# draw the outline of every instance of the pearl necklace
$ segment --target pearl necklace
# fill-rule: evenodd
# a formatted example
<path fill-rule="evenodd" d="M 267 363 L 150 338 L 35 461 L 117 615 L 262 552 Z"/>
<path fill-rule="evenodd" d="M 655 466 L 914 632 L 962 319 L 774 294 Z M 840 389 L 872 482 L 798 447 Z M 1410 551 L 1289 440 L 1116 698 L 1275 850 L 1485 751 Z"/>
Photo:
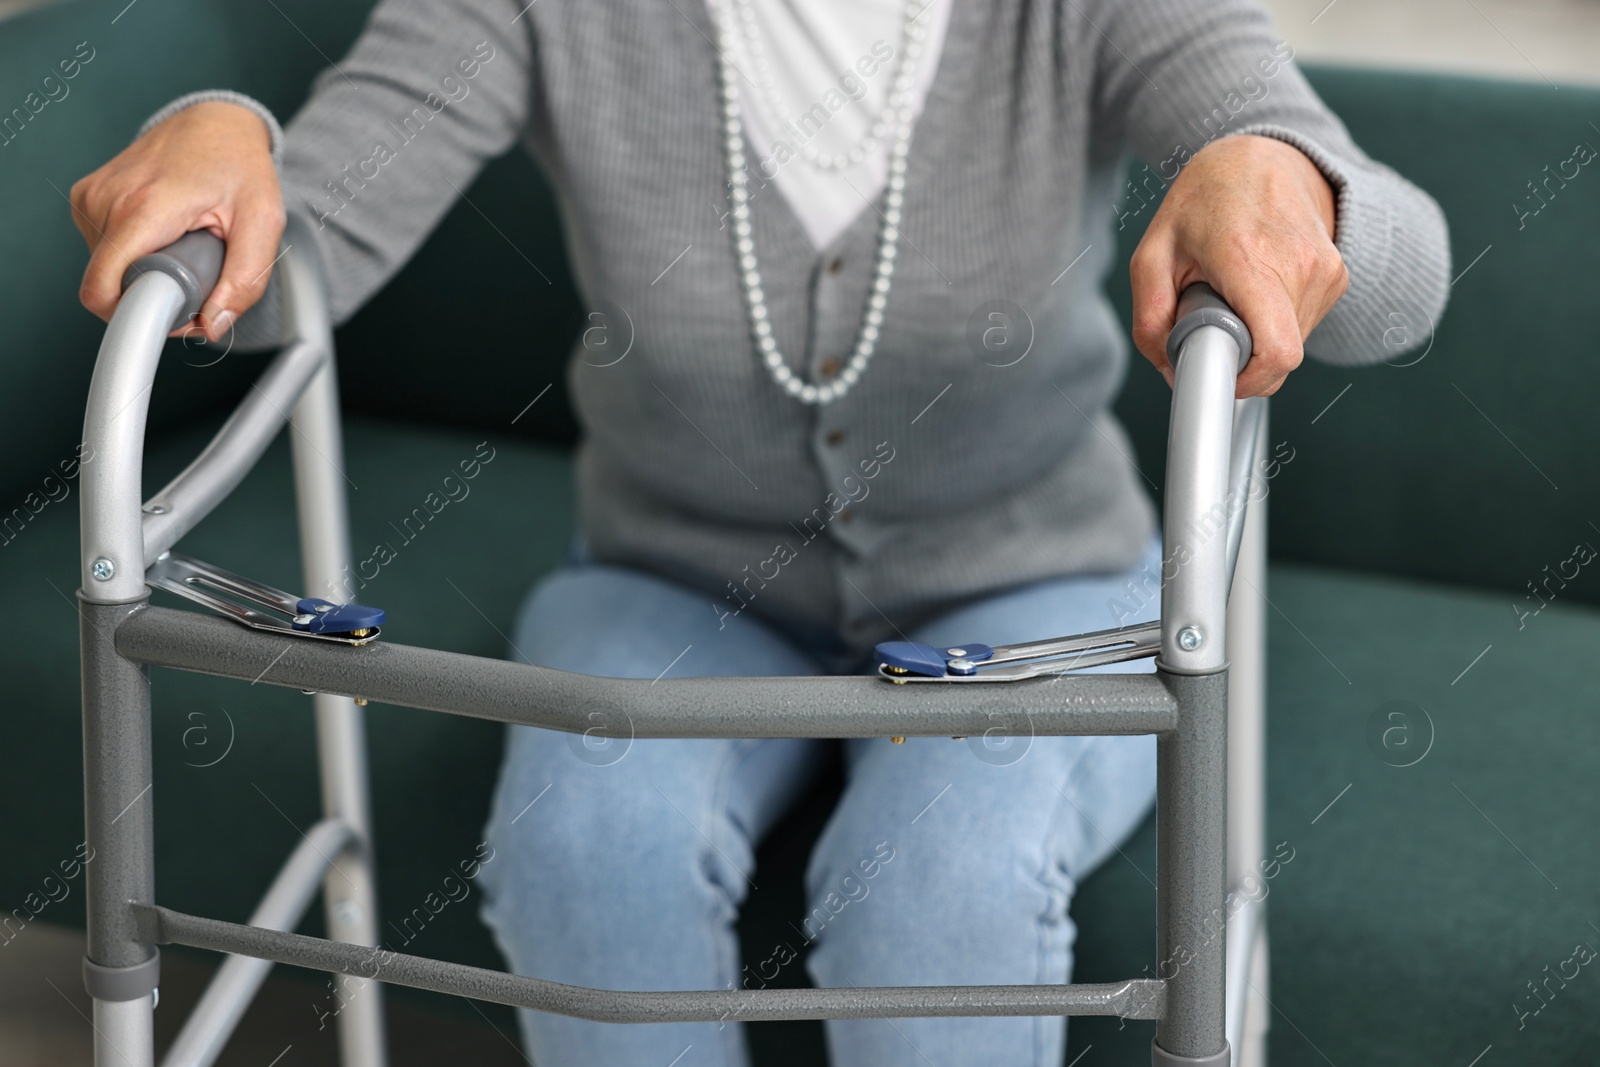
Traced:
<path fill-rule="evenodd" d="M 835 381 L 820 386 L 804 382 L 788 368 L 773 336 L 752 235 L 742 116 L 739 107 L 737 75 L 730 58 L 737 44 L 732 0 L 719 0 L 719 70 L 726 163 L 735 241 L 748 320 L 759 353 L 773 380 L 790 395 L 807 404 L 826 404 L 843 397 L 862 375 L 873 356 L 893 278 L 913 120 L 910 92 L 925 30 L 915 22 L 924 5 L 918 0 L 907 0 L 904 57 L 891 90 L 886 113 L 893 117 L 894 127 L 874 275 L 861 326 L 852 354 Z"/>
<path fill-rule="evenodd" d="M 769 114 L 776 120 L 774 124 L 780 133 L 795 129 L 793 112 L 783 94 L 778 92 L 764 43 L 756 25 L 756 13 L 751 0 L 736 0 L 738 20 L 741 24 L 754 79 L 761 89 Z M 889 130 L 892 107 L 887 104 L 874 119 L 866 134 L 842 152 L 831 154 L 820 153 L 812 145 L 814 136 L 799 144 L 799 138 L 793 138 L 798 155 L 807 163 L 821 170 L 840 171 L 860 164 L 878 145 Z M 914 22 L 922 9 L 908 2 L 902 17 L 900 51 L 896 71 L 907 65 L 909 53 L 920 53 L 920 44 L 914 49 L 908 48 L 914 36 L 919 42 L 923 35 Z"/>

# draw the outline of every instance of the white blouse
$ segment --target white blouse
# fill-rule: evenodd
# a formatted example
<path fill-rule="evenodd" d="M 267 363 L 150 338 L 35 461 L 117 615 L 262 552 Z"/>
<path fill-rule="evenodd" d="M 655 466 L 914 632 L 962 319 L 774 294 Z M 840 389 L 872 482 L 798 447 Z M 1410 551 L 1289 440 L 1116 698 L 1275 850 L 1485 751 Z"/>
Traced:
<path fill-rule="evenodd" d="M 902 61 L 905 5 L 917 0 L 733 0 L 732 7 L 739 25 L 737 53 L 730 57 L 739 73 L 741 112 L 754 157 L 749 168 L 774 183 L 786 198 L 819 251 L 831 243 L 869 206 L 886 185 L 893 127 L 887 129 L 859 162 L 842 169 L 822 169 L 801 156 L 803 151 L 830 157 L 844 154 L 866 136 L 882 112 Z M 950 12 L 950 0 L 927 0 L 917 22 L 926 29 L 912 87 L 913 114 L 919 114 L 936 72 Z"/>

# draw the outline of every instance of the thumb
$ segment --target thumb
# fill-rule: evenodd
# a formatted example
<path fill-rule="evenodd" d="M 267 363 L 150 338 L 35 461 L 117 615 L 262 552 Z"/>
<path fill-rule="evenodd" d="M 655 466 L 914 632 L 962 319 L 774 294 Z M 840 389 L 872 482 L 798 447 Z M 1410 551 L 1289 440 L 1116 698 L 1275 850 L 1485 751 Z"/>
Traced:
<path fill-rule="evenodd" d="M 240 210 L 235 214 L 232 226 L 222 236 L 226 242 L 224 261 L 218 282 L 201 307 L 198 322 L 208 340 L 219 341 L 238 318 L 258 302 L 266 290 L 274 264 L 279 256 L 279 247 L 285 228 L 284 210 L 280 202 L 262 202 Z"/>

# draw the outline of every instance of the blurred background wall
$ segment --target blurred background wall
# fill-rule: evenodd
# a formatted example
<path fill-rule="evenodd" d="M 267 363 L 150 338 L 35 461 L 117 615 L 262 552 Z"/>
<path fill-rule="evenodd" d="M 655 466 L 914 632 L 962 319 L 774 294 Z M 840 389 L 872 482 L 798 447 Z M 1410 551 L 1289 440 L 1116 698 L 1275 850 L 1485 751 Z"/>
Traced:
<path fill-rule="evenodd" d="M 1600 2 L 1591 0 L 1263 0 L 1302 60 L 1433 70 L 1549 81 L 1553 83 L 1600 84 L 1600 63 L 1595 60 L 1600 39 Z"/>

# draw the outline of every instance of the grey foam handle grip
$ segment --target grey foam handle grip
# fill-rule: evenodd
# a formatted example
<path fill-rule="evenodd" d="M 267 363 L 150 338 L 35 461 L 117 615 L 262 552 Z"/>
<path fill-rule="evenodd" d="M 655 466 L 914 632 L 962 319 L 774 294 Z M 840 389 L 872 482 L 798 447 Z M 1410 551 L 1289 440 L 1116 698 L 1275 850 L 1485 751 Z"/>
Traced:
<path fill-rule="evenodd" d="M 1232 335 L 1239 349 L 1239 371 L 1242 372 L 1252 353 L 1252 339 L 1246 326 L 1216 291 L 1206 283 L 1198 282 L 1187 286 L 1178 299 L 1177 320 L 1168 338 L 1167 353 L 1169 361 L 1175 365 L 1183 342 L 1199 327 L 1208 325 L 1221 328 Z"/>
<path fill-rule="evenodd" d="M 124 291 L 139 276 L 152 271 L 168 274 L 182 286 L 185 298 L 184 305 L 172 324 L 172 329 L 181 326 L 196 314 L 218 281 L 225 253 L 225 242 L 204 229 L 186 234 L 164 248 L 141 257 L 132 263 L 125 272 L 122 281 Z"/>

